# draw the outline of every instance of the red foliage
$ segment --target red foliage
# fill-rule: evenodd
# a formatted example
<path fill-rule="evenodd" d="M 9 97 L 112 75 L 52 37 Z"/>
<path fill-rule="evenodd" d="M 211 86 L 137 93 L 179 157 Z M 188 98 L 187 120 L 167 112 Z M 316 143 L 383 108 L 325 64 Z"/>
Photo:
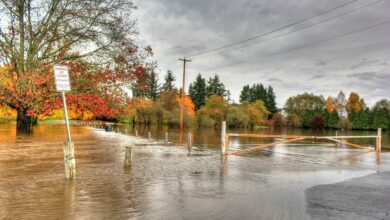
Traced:
<path fill-rule="evenodd" d="M 102 68 L 95 67 L 83 62 L 82 61 L 65 63 L 69 68 L 72 90 L 66 94 L 68 108 L 77 112 L 81 112 L 87 110 L 91 112 L 97 117 L 101 117 L 112 118 L 123 113 L 127 100 L 127 95 L 123 89 L 127 85 L 135 79 L 143 76 L 137 73 L 144 71 L 143 67 L 132 68 L 128 69 L 116 68 L 114 69 L 109 66 Z M 63 107 L 60 92 L 55 91 L 53 68 L 45 66 L 41 68 L 35 73 L 26 73 L 18 77 L 16 74 L 4 67 L 0 70 L 5 80 L 1 81 L 0 101 L 16 109 L 24 109 L 29 116 L 35 117 L 41 114 L 45 114 Z"/>
<path fill-rule="evenodd" d="M 310 124 L 313 129 L 320 129 L 324 128 L 325 124 L 323 117 L 321 114 L 316 114 L 312 119 L 310 123 Z"/>
<path fill-rule="evenodd" d="M 2 67 L 1 72 L 5 79 L 1 83 L 0 100 L 13 108 L 23 110 L 21 111 L 26 111 L 29 116 L 35 116 L 41 112 L 45 108 L 42 104 L 44 101 L 51 97 L 51 92 L 54 88 L 54 78 L 53 74 L 41 74 L 41 73 L 50 69 L 47 67 L 41 67 L 38 73 L 26 73 L 21 77 L 17 77 L 16 74 L 6 67 Z"/>

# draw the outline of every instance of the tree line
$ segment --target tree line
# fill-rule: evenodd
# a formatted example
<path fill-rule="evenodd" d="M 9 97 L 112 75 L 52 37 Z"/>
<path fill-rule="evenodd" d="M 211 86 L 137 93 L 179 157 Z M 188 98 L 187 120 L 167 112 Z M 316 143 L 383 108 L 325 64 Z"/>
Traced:
<path fill-rule="evenodd" d="M 221 122 L 226 119 L 228 126 L 240 128 L 269 127 L 286 127 L 319 129 L 326 128 L 357 129 L 374 129 L 379 128 L 388 129 L 390 125 L 390 101 L 386 99 L 379 100 L 373 107 L 369 108 L 359 94 L 351 92 L 347 99 L 342 91 L 335 97 L 328 96 L 325 100 L 324 96 L 305 93 L 289 97 L 281 109 L 276 108 L 276 96 L 272 86 L 265 86 L 259 82 L 252 85 L 244 85 L 239 95 L 239 103 L 234 103 L 230 98 L 230 92 L 217 74 L 207 79 L 199 73 L 192 83 L 191 81 L 184 104 L 185 108 L 184 117 L 186 126 L 199 126 L 212 127 L 219 126 Z M 171 70 L 167 72 L 161 85 L 158 81 L 158 75 L 153 68 L 137 68 L 132 74 L 131 86 L 133 97 L 128 99 L 126 94 L 112 89 L 117 87 L 100 88 L 94 90 L 90 88 L 99 88 L 102 81 L 107 85 L 114 84 L 118 78 L 117 72 L 106 69 L 96 69 L 84 61 L 70 62 L 73 91 L 68 95 L 69 111 L 70 118 L 84 120 L 98 119 L 119 121 L 136 124 L 154 124 L 178 126 L 180 121 L 181 89 L 175 87 L 175 78 Z M 29 107 L 39 119 L 63 119 L 63 114 L 60 98 L 39 100 L 31 98 L 31 103 L 39 107 Z M 7 119 L 14 119 L 17 113 L 4 105 L 0 109 L 0 118 Z M 48 95 L 54 85 L 50 84 L 49 89 L 42 91 L 34 91 Z M 47 78 L 35 81 L 31 80 L 30 83 L 47 82 Z M 4 74 L 9 71 L 4 67 L 0 69 L 0 73 Z M 28 90 L 24 92 L 32 98 L 33 91 Z M 87 95 L 82 93 L 86 89 L 90 89 Z"/>
<path fill-rule="evenodd" d="M 356 92 L 351 92 L 347 100 L 344 94 L 341 90 L 337 97 L 329 97 L 325 100 L 323 96 L 305 93 L 290 97 L 286 102 L 283 109 L 284 114 L 279 113 L 273 116 L 272 122 L 274 126 L 284 127 L 286 126 L 295 127 L 312 128 L 316 129 L 327 128 L 356 129 L 374 129 L 381 128 L 388 129 L 390 126 L 390 101 L 386 99 L 379 100 L 372 108 L 367 107 L 364 99 Z"/>
<path fill-rule="evenodd" d="M 299 94 L 295 96 L 289 97 L 282 108 L 278 109 L 276 105 L 276 96 L 272 86 L 265 86 L 259 82 L 252 85 L 244 85 L 241 91 L 239 99 L 239 103 L 235 103 L 230 100 L 230 93 L 217 75 L 206 80 L 201 74 L 198 74 L 193 82 L 190 83 L 188 94 L 186 98 L 188 108 L 186 114 L 187 124 L 211 127 L 219 125 L 222 120 L 226 120 L 229 127 L 235 127 L 250 128 L 263 126 L 272 127 L 283 127 L 306 128 L 320 129 L 324 128 L 347 129 L 372 129 L 381 128 L 388 129 L 390 126 L 390 101 L 383 99 L 379 101 L 371 108 L 367 107 L 364 99 L 356 92 L 351 92 L 347 98 L 342 91 L 335 97 L 330 96 L 325 99 L 322 95 L 316 95 L 308 93 Z M 168 71 L 163 85 L 158 89 L 153 82 L 150 87 L 150 91 L 159 91 L 156 97 L 157 103 L 162 103 L 160 96 L 164 97 L 167 90 L 175 91 L 176 95 L 176 110 L 167 112 L 175 112 L 176 118 L 173 120 L 156 120 L 168 124 L 177 124 L 180 105 L 179 92 L 173 85 L 174 79 L 172 72 Z M 159 115 L 164 115 L 162 112 L 154 114 Z M 152 119 L 149 123 L 155 123 Z"/>
<path fill-rule="evenodd" d="M 251 98 L 245 99 L 241 99 L 240 103 L 234 103 L 230 98 L 230 92 L 226 87 L 217 74 L 207 79 L 199 73 L 193 82 L 189 84 L 188 94 L 185 98 L 185 110 L 184 118 L 186 126 L 199 126 L 212 127 L 219 126 L 222 120 L 227 120 L 228 125 L 232 127 L 248 127 L 264 126 L 269 117 L 277 111 L 276 104 L 276 97 L 271 86 L 266 87 L 261 84 L 255 84 L 251 87 L 245 85 L 242 93 L 246 93 Z M 144 72 L 143 82 L 133 84 L 133 98 L 128 106 L 127 114 L 119 120 L 131 123 L 179 125 L 179 121 L 181 100 L 181 89 L 175 88 L 175 78 L 172 72 L 168 70 L 161 85 L 157 84 L 158 80 L 149 72 Z"/>

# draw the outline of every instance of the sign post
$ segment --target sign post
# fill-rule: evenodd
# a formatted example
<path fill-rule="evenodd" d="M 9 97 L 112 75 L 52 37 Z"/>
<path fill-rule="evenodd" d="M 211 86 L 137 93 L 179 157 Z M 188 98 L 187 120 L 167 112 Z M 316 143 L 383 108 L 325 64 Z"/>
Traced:
<path fill-rule="evenodd" d="M 56 87 L 57 91 L 62 93 L 62 95 L 64 110 L 65 121 L 67 133 L 67 142 L 64 143 L 64 158 L 66 178 L 69 179 L 74 179 L 76 175 L 76 170 L 74 152 L 74 145 L 71 140 L 69 121 L 67 111 L 66 99 L 65 92 L 71 90 L 69 75 L 68 67 L 61 65 L 54 65 L 54 71 Z"/>

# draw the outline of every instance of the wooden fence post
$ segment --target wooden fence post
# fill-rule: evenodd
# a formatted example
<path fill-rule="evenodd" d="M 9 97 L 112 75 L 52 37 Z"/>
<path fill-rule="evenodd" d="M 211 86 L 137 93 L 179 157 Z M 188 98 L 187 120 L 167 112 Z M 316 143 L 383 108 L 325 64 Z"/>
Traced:
<path fill-rule="evenodd" d="M 148 139 L 151 140 L 152 139 L 151 134 L 150 130 L 149 132 L 148 130 Z"/>
<path fill-rule="evenodd" d="M 135 130 L 135 136 L 138 137 L 138 130 Z"/>
<path fill-rule="evenodd" d="M 132 165 L 133 153 L 133 147 L 131 146 L 126 146 L 125 153 L 125 166 L 128 167 Z"/>
<path fill-rule="evenodd" d="M 227 152 L 225 152 L 226 146 L 224 145 L 228 144 L 226 142 L 226 121 L 222 121 L 221 139 L 221 155 L 226 155 Z"/>
<path fill-rule="evenodd" d="M 73 142 L 65 142 L 64 145 L 64 158 L 65 168 L 66 178 L 69 179 L 75 179 L 76 175 L 76 164 L 74 154 L 74 146 Z"/>
<path fill-rule="evenodd" d="M 165 132 L 165 144 L 168 145 L 168 132 Z"/>
<path fill-rule="evenodd" d="M 379 127 L 377 131 L 376 146 L 376 152 L 381 152 L 381 148 L 382 136 L 382 129 L 380 128 Z"/>

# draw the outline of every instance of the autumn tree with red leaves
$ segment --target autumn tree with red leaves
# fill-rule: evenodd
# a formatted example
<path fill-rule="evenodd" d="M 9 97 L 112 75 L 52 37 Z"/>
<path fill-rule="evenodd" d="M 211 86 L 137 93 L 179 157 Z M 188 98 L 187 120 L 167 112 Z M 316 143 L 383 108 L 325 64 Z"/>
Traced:
<path fill-rule="evenodd" d="M 90 1 L 68 0 L 42 0 L 38 1 L 28 0 L 1 0 L 0 5 L 1 16 L 0 29 L 0 62 L 3 66 L 0 81 L 0 102 L 17 110 L 17 127 L 19 131 L 29 131 L 32 119 L 41 113 L 55 107 L 58 100 L 58 94 L 54 92 L 52 65 L 57 64 L 66 64 L 70 66 L 73 90 L 68 97 L 69 102 L 80 107 L 87 107 L 95 111 L 96 115 L 113 116 L 117 110 L 115 103 L 123 98 L 123 89 L 125 85 L 136 78 L 136 73 L 150 67 L 144 65 L 144 61 L 152 52 L 150 47 L 142 48 L 135 44 L 133 38 L 137 33 L 135 26 L 135 20 L 131 19 L 131 13 L 135 7 L 131 0 L 108 0 Z"/>

